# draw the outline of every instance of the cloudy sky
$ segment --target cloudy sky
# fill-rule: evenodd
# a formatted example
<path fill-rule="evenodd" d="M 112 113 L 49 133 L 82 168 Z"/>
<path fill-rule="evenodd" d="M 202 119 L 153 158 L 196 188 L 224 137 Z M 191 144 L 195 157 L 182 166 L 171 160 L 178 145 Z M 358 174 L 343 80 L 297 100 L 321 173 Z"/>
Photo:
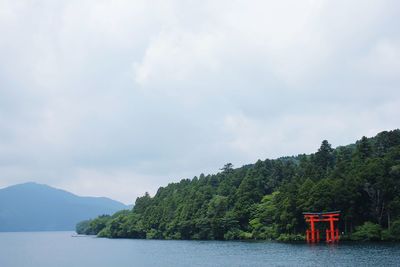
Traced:
<path fill-rule="evenodd" d="M 28 181 L 34 181 L 65 189 L 80 195 L 105 196 L 129 203 L 146 191 L 153 194 L 159 186 L 203 173 L 215 173 L 228 161 L 237 167 L 261 159 L 315 152 L 324 138 L 335 146 L 349 144 L 364 135 L 372 136 L 380 131 L 400 128 L 400 2 L 396 0 L 313 1 L 169 0 L 87 0 L 49 1 L 0 0 L 0 187 Z"/>

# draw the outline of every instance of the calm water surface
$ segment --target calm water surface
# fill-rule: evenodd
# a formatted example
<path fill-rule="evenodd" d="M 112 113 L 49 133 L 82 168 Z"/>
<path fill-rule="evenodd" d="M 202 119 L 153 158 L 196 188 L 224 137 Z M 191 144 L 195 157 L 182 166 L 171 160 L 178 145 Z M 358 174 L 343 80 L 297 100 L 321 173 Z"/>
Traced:
<path fill-rule="evenodd" d="M 133 240 L 123 239 L 115 240 L 92 237 L 73 237 L 74 232 L 32 232 L 30 233 L 0 233 L 0 267 L 27 266 L 50 267 L 89 267 L 160 266 L 296 266 L 400 266 L 400 245 L 375 243 L 362 244 L 342 243 L 338 245 L 328 245 L 322 244 L 314 246 L 303 244 L 287 244 L 271 242 L 177 241 Z"/>

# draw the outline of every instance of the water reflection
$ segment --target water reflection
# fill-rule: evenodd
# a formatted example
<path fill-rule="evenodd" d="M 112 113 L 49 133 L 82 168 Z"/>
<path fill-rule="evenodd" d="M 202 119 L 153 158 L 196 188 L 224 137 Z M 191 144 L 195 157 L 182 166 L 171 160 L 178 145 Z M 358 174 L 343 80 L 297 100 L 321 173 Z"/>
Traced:
<path fill-rule="evenodd" d="M 40 233 L 0 233 L 0 266 L 4 267 L 23 266 L 59 267 L 68 266 L 94 266 L 98 267 L 107 266 L 211 266 L 313 266 L 317 265 L 330 266 L 400 266 L 400 244 L 382 243 L 353 243 L 327 244 L 323 243 L 310 245 L 302 243 L 249 242 L 201 241 L 173 241 L 117 239 L 119 240 L 102 239 L 94 237 L 72 237 L 72 232 L 44 232 Z"/>

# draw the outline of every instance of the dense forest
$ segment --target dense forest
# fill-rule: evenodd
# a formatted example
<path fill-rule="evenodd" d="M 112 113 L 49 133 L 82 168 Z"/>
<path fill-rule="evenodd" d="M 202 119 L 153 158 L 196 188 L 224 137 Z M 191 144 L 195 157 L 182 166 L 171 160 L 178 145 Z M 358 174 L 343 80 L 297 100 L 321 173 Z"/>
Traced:
<path fill-rule="evenodd" d="M 177 183 L 172 183 L 165 187 L 160 187 L 153 198 L 147 193 L 141 197 L 137 198 L 133 209 L 118 212 L 111 216 L 101 216 L 95 219 L 78 223 L 77 232 L 81 234 L 96 234 L 101 237 L 121 238 L 230 240 L 237 239 L 262 239 L 303 240 L 306 227 L 302 213 L 306 211 L 315 212 L 337 210 L 341 210 L 341 220 L 339 226 L 343 238 L 358 240 L 400 240 L 400 129 L 395 130 L 382 132 L 371 138 L 363 137 L 354 144 L 332 148 L 328 141 L 324 140 L 316 153 L 308 155 L 304 154 L 292 157 L 284 157 L 272 160 L 268 159 L 235 169 L 232 164 L 226 164 L 219 173 L 211 175 L 201 175 L 192 179 L 184 179 Z"/>

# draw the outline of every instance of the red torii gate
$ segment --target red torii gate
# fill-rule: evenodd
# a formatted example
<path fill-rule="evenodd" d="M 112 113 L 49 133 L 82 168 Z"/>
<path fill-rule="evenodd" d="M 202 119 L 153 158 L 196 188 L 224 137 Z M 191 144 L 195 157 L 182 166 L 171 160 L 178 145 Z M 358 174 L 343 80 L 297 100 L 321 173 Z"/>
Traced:
<path fill-rule="evenodd" d="M 304 212 L 303 214 L 306 222 L 310 223 L 310 229 L 306 229 L 306 239 L 308 243 L 315 243 L 320 241 L 320 234 L 319 229 L 315 229 L 315 222 L 329 222 L 330 226 L 330 229 L 326 229 L 326 242 L 329 243 L 339 242 L 339 232 L 338 228 L 334 229 L 334 221 L 339 222 L 340 211 L 333 211 L 331 212 L 318 212 L 320 213 Z"/>

